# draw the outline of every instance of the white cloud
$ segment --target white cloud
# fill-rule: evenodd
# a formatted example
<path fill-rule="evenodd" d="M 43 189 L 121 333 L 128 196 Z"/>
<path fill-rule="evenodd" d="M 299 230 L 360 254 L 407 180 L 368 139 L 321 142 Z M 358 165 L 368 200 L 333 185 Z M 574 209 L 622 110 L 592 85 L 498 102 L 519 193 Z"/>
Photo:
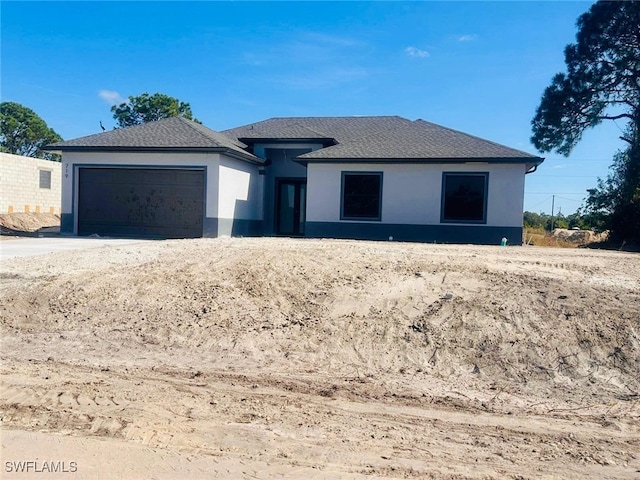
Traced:
<path fill-rule="evenodd" d="M 100 90 L 97 95 L 101 98 L 111 106 L 120 104 L 128 101 L 120 95 L 117 91 L 107 90 Z"/>
<path fill-rule="evenodd" d="M 477 37 L 477 35 L 473 34 L 466 34 L 458 37 L 458 41 L 461 42 L 466 42 L 475 40 Z"/>
<path fill-rule="evenodd" d="M 366 43 L 354 38 L 343 36 L 332 35 L 316 32 L 293 32 L 284 42 L 261 45 L 259 49 L 254 45 L 247 46 L 246 52 L 242 56 L 244 63 L 256 67 L 279 68 L 285 66 L 289 68 L 294 64 L 317 67 L 319 65 L 335 65 L 337 61 L 348 59 L 349 64 L 354 54 L 358 54 L 361 50 L 367 47 Z"/>
<path fill-rule="evenodd" d="M 426 58 L 427 58 L 431 55 L 426 51 L 412 46 L 410 46 L 405 49 L 406 54 L 413 57 Z"/>
<path fill-rule="evenodd" d="M 355 38 L 327 34 L 316 32 L 295 32 L 283 42 L 264 45 L 260 50 L 253 46 L 249 46 L 241 58 L 244 63 L 262 70 L 260 77 L 277 85 L 307 90 L 335 88 L 352 82 L 360 81 L 369 75 L 368 69 L 359 64 L 359 59 L 366 56 L 368 44 Z"/>
<path fill-rule="evenodd" d="M 365 69 L 357 67 L 320 66 L 312 72 L 308 74 L 303 72 L 289 76 L 280 76 L 274 79 L 277 83 L 283 83 L 295 88 L 306 89 L 332 88 L 347 83 L 355 81 L 359 81 L 366 77 L 368 73 Z"/>
<path fill-rule="evenodd" d="M 366 46 L 366 43 L 358 39 L 347 37 L 334 35 L 330 35 L 322 33 L 316 32 L 309 32 L 302 38 L 306 38 L 308 41 L 313 42 L 320 44 L 330 45 L 340 47 L 359 47 Z"/>

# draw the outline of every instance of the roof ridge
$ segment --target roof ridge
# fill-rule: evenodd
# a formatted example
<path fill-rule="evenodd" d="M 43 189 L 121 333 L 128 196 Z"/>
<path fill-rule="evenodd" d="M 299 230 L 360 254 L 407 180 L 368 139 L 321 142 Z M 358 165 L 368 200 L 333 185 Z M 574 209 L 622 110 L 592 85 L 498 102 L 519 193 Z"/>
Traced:
<path fill-rule="evenodd" d="M 78 138 L 54 143 L 44 148 L 54 151 L 58 149 L 63 150 L 80 149 L 88 150 L 95 149 L 143 149 L 148 148 L 187 149 L 191 148 L 215 151 L 225 150 L 227 153 L 253 161 L 259 159 L 245 150 L 246 146 L 237 140 L 207 127 L 190 119 L 179 116 L 172 116 L 153 121 L 93 134 Z"/>
<path fill-rule="evenodd" d="M 220 142 L 215 138 L 211 136 L 206 132 L 201 130 L 204 129 L 214 132 L 216 132 L 203 125 L 195 122 L 194 121 L 181 116 L 177 116 L 173 117 L 167 117 L 170 118 L 175 118 L 183 122 L 187 126 L 206 139 L 210 141 L 212 140 L 219 144 Z"/>
<path fill-rule="evenodd" d="M 246 145 L 243 143 L 222 133 L 212 129 L 204 125 L 183 117 L 176 117 L 183 121 L 186 125 L 203 137 L 210 141 L 212 141 L 221 146 L 227 146 L 220 140 L 227 140 L 232 146 L 244 151 Z"/>
<path fill-rule="evenodd" d="M 263 121 L 273 120 L 278 119 L 278 120 L 285 119 L 293 120 L 302 119 L 342 119 L 365 118 L 401 118 L 410 121 L 404 117 L 397 115 L 332 115 L 327 116 L 300 116 L 278 117 L 271 117 Z"/>

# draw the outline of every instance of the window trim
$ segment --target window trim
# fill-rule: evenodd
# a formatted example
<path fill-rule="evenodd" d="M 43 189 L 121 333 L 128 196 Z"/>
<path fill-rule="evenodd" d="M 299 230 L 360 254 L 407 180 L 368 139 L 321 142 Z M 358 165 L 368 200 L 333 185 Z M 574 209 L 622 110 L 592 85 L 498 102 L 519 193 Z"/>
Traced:
<path fill-rule="evenodd" d="M 52 184 L 53 170 L 44 168 L 38 168 L 38 180 L 39 189 L 44 189 L 51 190 L 52 188 Z M 48 186 L 43 186 L 43 179 L 42 174 L 45 172 L 49 173 L 48 174 Z"/>
<path fill-rule="evenodd" d="M 487 171 L 482 172 L 470 171 L 460 172 L 442 172 L 441 197 L 441 203 L 440 222 L 447 224 L 486 224 L 488 215 L 488 204 L 489 182 L 489 172 Z M 461 219 L 449 219 L 445 218 L 446 183 L 446 179 L 450 176 L 469 176 L 484 177 L 484 188 L 483 211 L 483 216 L 481 220 Z"/>
<path fill-rule="evenodd" d="M 363 222 L 380 222 L 381 220 L 382 203 L 383 181 L 383 171 L 341 171 L 340 212 L 340 220 L 356 221 Z M 380 185 L 378 195 L 378 211 L 376 217 L 353 217 L 344 215 L 345 185 L 345 177 L 348 175 L 361 175 L 378 176 L 380 180 L 379 185 Z"/>

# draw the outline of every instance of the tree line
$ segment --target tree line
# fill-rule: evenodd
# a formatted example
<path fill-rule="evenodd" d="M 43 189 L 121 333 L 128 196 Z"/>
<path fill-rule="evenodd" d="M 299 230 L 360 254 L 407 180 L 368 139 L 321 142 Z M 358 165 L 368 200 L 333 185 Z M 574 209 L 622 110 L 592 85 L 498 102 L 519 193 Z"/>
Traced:
<path fill-rule="evenodd" d="M 18 155 L 60 161 L 60 156 L 43 150 L 44 146 L 63 140 L 61 136 L 30 108 L 15 102 L 1 102 L 0 107 L 0 151 Z M 193 117 L 190 104 L 161 93 L 152 94 L 144 93 L 138 96 L 129 96 L 128 101 L 111 107 L 111 111 L 116 122 L 116 128 L 122 128 L 137 125 L 170 117 L 179 116 L 201 123 Z"/>
<path fill-rule="evenodd" d="M 580 209 L 572 214 L 565 216 L 561 213 L 554 215 L 525 211 L 523 215 L 523 226 L 528 229 L 551 231 L 556 228 L 567 229 L 593 230 L 599 232 L 606 230 L 606 225 L 602 220 L 593 216 L 592 214 L 584 212 Z"/>

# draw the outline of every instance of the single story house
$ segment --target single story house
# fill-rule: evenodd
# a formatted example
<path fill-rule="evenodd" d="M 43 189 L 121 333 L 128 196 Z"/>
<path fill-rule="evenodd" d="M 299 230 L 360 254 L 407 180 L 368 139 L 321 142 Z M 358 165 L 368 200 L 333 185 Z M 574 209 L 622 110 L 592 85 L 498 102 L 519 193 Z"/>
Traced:
<path fill-rule="evenodd" d="M 374 116 L 366 117 L 322 117 L 274 118 L 219 133 L 180 116 L 52 144 L 47 149 L 62 153 L 62 204 L 61 233 L 79 235 L 133 236 L 167 238 L 274 235 L 458 243 L 499 244 L 504 236 L 513 244 L 521 244 L 525 174 L 534 172 L 543 158 L 421 120 L 412 121 L 398 116 Z"/>

